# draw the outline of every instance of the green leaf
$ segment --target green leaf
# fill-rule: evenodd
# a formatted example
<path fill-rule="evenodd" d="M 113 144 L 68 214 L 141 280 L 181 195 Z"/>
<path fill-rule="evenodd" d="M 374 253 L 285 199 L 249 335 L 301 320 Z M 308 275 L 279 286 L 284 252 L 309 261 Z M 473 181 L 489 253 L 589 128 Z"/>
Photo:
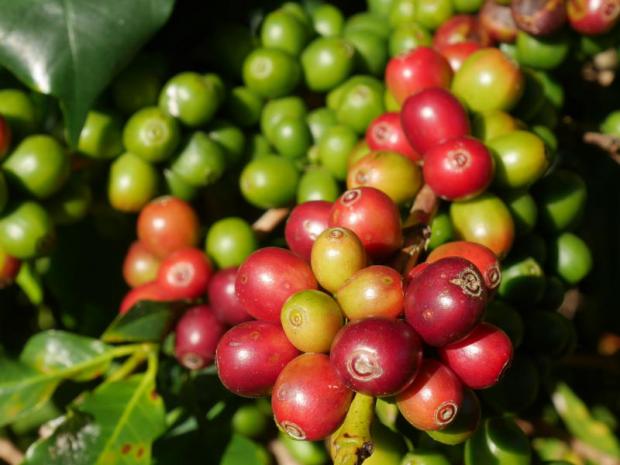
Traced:
<path fill-rule="evenodd" d="M 220 465 L 231 465 L 268 464 L 269 460 L 265 450 L 259 445 L 253 441 L 243 436 L 234 433 L 221 459 Z"/>
<path fill-rule="evenodd" d="M 28 340 L 20 356 L 21 361 L 42 373 L 57 374 L 79 381 L 89 380 L 101 375 L 106 371 L 111 362 L 111 356 L 107 356 L 111 348 L 99 340 L 57 330 L 49 330 L 35 335 Z M 81 371 L 79 367 L 85 367 Z"/>
<path fill-rule="evenodd" d="M 135 305 L 131 310 L 124 314 L 118 316 L 105 331 L 101 338 L 105 342 L 111 343 L 126 342 L 160 342 L 170 329 L 180 309 L 179 303 L 142 301 Z"/>
<path fill-rule="evenodd" d="M 60 381 L 57 376 L 41 373 L 23 363 L 0 358 L 0 426 L 3 426 L 23 417 L 36 410 L 50 398 Z"/>
<path fill-rule="evenodd" d="M 69 138 L 72 144 L 76 144 L 88 111 L 100 93 L 146 42 L 167 20 L 173 9 L 174 0 L 0 0 L 0 63 L 11 71 L 22 81 L 38 91 L 58 97 L 63 105 Z"/>
<path fill-rule="evenodd" d="M 606 424 L 593 418 L 590 413 L 585 403 L 572 391 L 568 385 L 560 383 L 556 388 L 552 396 L 553 404 L 569 430 L 573 435 L 591 446 L 616 458 L 620 458 L 620 443 Z"/>
<path fill-rule="evenodd" d="M 151 442 L 165 431 L 165 410 L 161 397 L 155 393 L 154 372 L 141 375 L 137 375 L 122 381 L 103 384 L 64 417 L 51 436 L 33 444 L 27 452 L 24 465 L 118 465 L 151 464 Z"/>

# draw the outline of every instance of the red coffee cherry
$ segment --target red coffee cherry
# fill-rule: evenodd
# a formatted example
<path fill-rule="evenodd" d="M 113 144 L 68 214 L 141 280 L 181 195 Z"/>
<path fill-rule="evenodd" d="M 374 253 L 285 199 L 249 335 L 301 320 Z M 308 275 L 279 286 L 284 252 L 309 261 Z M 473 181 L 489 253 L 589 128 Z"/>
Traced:
<path fill-rule="evenodd" d="M 2 250 L 0 248 L 0 289 L 1 289 L 13 283 L 18 274 L 21 267 L 21 260 L 7 254 Z"/>
<path fill-rule="evenodd" d="M 512 0 L 511 5 L 512 15 L 518 28 L 532 35 L 539 36 L 551 35 L 562 28 L 566 21 L 567 16 L 566 9 L 566 2 L 563 0 Z"/>
<path fill-rule="evenodd" d="M 460 257 L 468 260 L 473 263 L 480 272 L 489 291 L 494 291 L 499 285 L 501 281 L 501 273 L 499 261 L 496 255 L 487 247 L 481 244 L 465 241 L 455 241 L 440 245 L 428 255 L 426 262 L 431 263 L 447 257 Z"/>
<path fill-rule="evenodd" d="M 399 411 L 408 422 L 417 428 L 426 431 L 441 430 L 454 421 L 463 401 L 463 387 L 457 376 L 447 367 L 438 361 L 431 359 L 424 359 L 416 377 L 411 385 L 404 391 L 397 396 L 396 400 Z"/>
<path fill-rule="evenodd" d="M 567 11 L 568 19 L 572 28 L 579 33 L 587 35 L 599 35 L 610 31 L 618 22 L 620 18 L 620 3 L 616 0 L 567 0 Z"/>
<path fill-rule="evenodd" d="M 215 315 L 207 305 L 199 305 L 188 309 L 178 321 L 175 331 L 175 354 L 179 363 L 189 369 L 194 370 L 200 369 L 212 364 L 215 358 L 215 353 L 218 342 L 220 338 L 225 332 L 225 328 L 217 319 Z"/>
<path fill-rule="evenodd" d="M 467 260 L 459 257 L 448 257 L 432 263 L 409 283 L 405 295 L 405 318 L 428 345 L 439 347 L 461 339 L 467 335 L 481 320 L 488 297 L 488 292 L 480 273 L 474 264 Z"/>
<path fill-rule="evenodd" d="M 121 302 L 118 313 L 123 314 L 130 310 L 134 305 L 141 301 L 156 301 L 160 302 L 174 300 L 165 290 L 160 287 L 156 281 L 143 284 L 132 289 L 127 293 Z"/>
<path fill-rule="evenodd" d="M 247 321 L 232 328 L 221 337 L 216 350 L 216 360 L 218 375 L 223 385 L 232 392 L 243 397 L 260 397 L 269 395 L 278 376 L 288 362 L 295 358 L 300 353 L 289 341 L 279 323 L 264 321 Z"/>
<path fill-rule="evenodd" d="M 424 155 L 431 147 L 447 140 L 468 135 L 470 131 L 470 126 L 466 111 L 457 99 L 447 89 L 433 88 L 422 91 L 406 99 L 401 112 L 401 121 L 403 129 L 410 143 L 415 150 Z"/>
<path fill-rule="evenodd" d="M 236 293 L 241 303 L 248 313 L 255 318 L 272 321 L 279 322 L 281 309 L 287 298 L 298 291 L 306 289 L 316 289 L 318 285 L 309 264 L 300 257 L 285 249 L 274 247 L 267 247 L 258 250 L 250 255 L 239 268 L 236 281 Z"/>
<path fill-rule="evenodd" d="M 125 257 L 123 265 L 123 276 L 126 283 L 131 287 L 135 287 L 148 282 L 155 280 L 160 266 L 160 259 L 156 256 L 140 241 L 134 241 L 131 245 Z"/>
<path fill-rule="evenodd" d="M 401 247 L 402 243 L 402 236 L 400 216 L 397 206 L 386 194 L 377 189 L 370 187 L 361 187 L 349 190 L 342 194 L 332 207 L 329 223 L 330 227 L 344 227 L 354 232 L 358 237 L 369 255 L 374 258 L 385 258 Z"/>
<path fill-rule="evenodd" d="M 176 299 L 195 299 L 205 294 L 212 271 L 211 265 L 209 259 L 203 251 L 195 248 L 186 248 L 174 252 L 162 261 L 157 277 L 157 283 L 166 293 Z"/>
<path fill-rule="evenodd" d="M 198 245 L 200 224 L 196 213 L 189 204 L 175 197 L 169 196 L 156 198 L 141 210 L 137 222 L 137 235 L 140 241 L 153 253 L 160 258 L 164 258 L 171 253 L 177 250 Z"/>
<path fill-rule="evenodd" d="M 229 326 L 233 326 L 253 319 L 247 312 L 239 300 L 236 294 L 235 285 L 238 267 L 234 267 L 217 271 L 211 278 L 209 282 L 207 291 L 210 305 L 213 312 L 219 321 Z"/>
<path fill-rule="evenodd" d="M 446 46 L 441 49 L 441 53 L 448 61 L 452 69 L 455 73 L 460 69 L 464 61 L 471 55 L 482 48 L 482 46 L 475 42 L 464 42 L 460 43 L 452 44 Z"/>
<path fill-rule="evenodd" d="M 493 158 L 484 144 L 472 137 L 464 136 L 455 138 L 434 146 L 425 153 L 423 171 L 425 181 L 438 196 L 447 200 L 460 200 L 475 196 L 483 192 L 493 180 L 494 168 Z"/>
<path fill-rule="evenodd" d="M 454 44 L 465 43 L 481 43 L 480 30 L 479 22 L 477 17 L 473 15 L 463 14 L 452 16 L 452 17 L 443 23 L 435 32 L 433 39 L 433 47 L 442 53 L 444 48 Z"/>
<path fill-rule="evenodd" d="M 324 439 L 335 431 L 343 421 L 348 410 L 352 397 L 352 393 L 345 385 L 339 377 L 328 356 L 323 354 L 309 353 L 299 356 L 289 363 L 280 374 L 273 389 L 272 400 L 272 408 L 275 420 L 279 427 L 294 439 L 314 441 Z"/>
<path fill-rule="evenodd" d="M 422 360 L 422 342 L 415 332 L 405 321 L 380 318 L 370 318 L 350 323 L 341 329 L 331 345 L 330 360 L 345 383 L 352 390 L 374 396 L 391 396 L 400 392 L 410 385 L 416 375 Z"/>
<path fill-rule="evenodd" d="M 489 37 L 492 41 L 500 42 L 513 43 L 516 39 L 518 30 L 512 14 L 510 6 L 501 4 L 493 0 L 486 0 L 479 13 L 480 26 L 484 34 Z"/>
<path fill-rule="evenodd" d="M 12 133 L 11 129 L 6 120 L 1 114 L 0 117 L 0 158 L 5 156 L 9 150 L 12 140 Z"/>
<path fill-rule="evenodd" d="M 422 157 L 410 145 L 401 126 L 400 113 L 396 112 L 387 112 L 374 119 L 368 127 L 366 132 L 365 139 L 368 146 L 372 151 L 393 151 L 405 156 L 413 161 L 419 161 Z"/>
<path fill-rule="evenodd" d="M 285 237 L 288 247 L 295 253 L 309 262 L 313 243 L 316 239 L 328 226 L 328 221 L 332 205 L 332 202 L 324 201 L 309 201 L 298 205 L 292 210 L 287 220 L 285 228 Z"/>
<path fill-rule="evenodd" d="M 425 89 L 437 87 L 449 88 L 453 74 L 448 62 L 441 54 L 429 47 L 420 46 L 407 53 L 395 56 L 388 62 L 385 73 L 386 86 L 397 102 L 401 104 L 409 97 Z"/>
<path fill-rule="evenodd" d="M 490 323 L 481 323 L 464 339 L 455 343 L 440 348 L 439 353 L 443 361 L 452 369 L 465 385 L 473 389 L 484 389 L 492 386 L 497 383 L 512 360 L 513 352 L 513 346 L 508 336 L 500 329 Z"/>

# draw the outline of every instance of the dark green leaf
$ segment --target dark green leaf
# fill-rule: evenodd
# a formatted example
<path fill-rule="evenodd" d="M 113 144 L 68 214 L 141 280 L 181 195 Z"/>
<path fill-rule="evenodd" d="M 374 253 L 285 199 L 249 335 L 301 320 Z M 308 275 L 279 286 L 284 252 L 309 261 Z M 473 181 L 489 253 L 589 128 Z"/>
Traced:
<path fill-rule="evenodd" d="M 101 338 L 105 342 L 111 343 L 126 342 L 160 342 L 169 330 L 180 309 L 180 305 L 177 303 L 142 301 L 135 305 L 131 310 L 124 314 L 118 316 L 105 331 Z"/>
<path fill-rule="evenodd" d="M 8 424 L 34 411 L 42 405 L 50 398 L 60 381 L 58 377 L 54 375 L 43 374 L 22 363 L 4 359 L 0 359 L 0 426 Z"/>
<path fill-rule="evenodd" d="M 36 90 L 59 97 L 65 114 L 69 137 L 73 144 L 77 142 L 86 115 L 96 98 L 116 74 L 164 23 L 172 11 L 175 0 L 0 0 L 0 63 L 11 71 L 21 80 Z"/>
<path fill-rule="evenodd" d="M 222 457 L 220 465 L 246 465 L 253 464 L 257 465 L 269 463 L 265 450 L 253 441 L 243 436 L 235 434 L 232 437 Z"/>
<path fill-rule="evenodd" d="M 98 340 L 62 331 L 51 330 L 36 334 L 29 339 L 20 356 L 21 361 L 42 373 L 59 374 L 74 380 L 88 380 L 96 377 L 104 372 L 110 364 L 112 357 L 105 355 L 111 348 Z M 70 376 L 66 376 L 67 372 L 71 372 Z M 82 371 L 79 367 L 84 367 Z"/>
<path fill-rule="evenodd" d="M 49 438 L 37 441 L 27 452 L 25 465 L 104 465 L 113 464 L 134 465 L 151 463 L 151 444 L 165 429 L 165 411 L 161 397 L 156 394 L 153 376 L 145 375 L 137 375 L 122 381 L 103 384 L 65 416 Z"/>

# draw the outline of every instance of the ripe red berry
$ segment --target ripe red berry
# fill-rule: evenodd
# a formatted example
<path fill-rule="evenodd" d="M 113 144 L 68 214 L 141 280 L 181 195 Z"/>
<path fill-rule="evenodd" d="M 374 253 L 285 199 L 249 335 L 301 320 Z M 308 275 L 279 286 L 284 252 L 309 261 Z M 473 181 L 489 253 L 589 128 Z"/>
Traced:
<path fill-rule="evenodd" d="M 396 397 L 398 409 L 405 419 L 416 428 L 427 431 L 441 430 L 449 425 L 455 419 L 463 401 L 463 387 L 457 376 L 447 367 L 438 361 L 431 359 L 424 359 L 416 377 L 411 385 Z"/>
<path fill-rule="evenodd" d="M 407 284 L 413 279 L 416 277 L 423 271 L 428 267 L 429 263 L 424 262 L 420 263 L 419 263 L 412 268 L 411 269 L 408 273 L 406 278 L 406 282 Z"/>
<path fill-rule="evenodd" d="M 352 393 L 339 378 L 327 355 L 312 353 L 308 353 L 299 356 L 289 363 L 280 374 L 273 389 L 272 402 L 272 408 L 275 420 L 280 428 L 293 438 L 300 440 L 320 440 L 325 438 L 336 430 L 343 420 L 348 410 L 352 397 Z"/>
<path fill-rule="evenodd" d="M 499 261 L 496 255 L 487 247 L 481 244 L 465 241 L 455 241 L 440 245 L 428 255 L 426 262 L 431 263 L 435 262 L 443 258 L 454 256 L 466 259 L 473 263 L 480 272 L 489 291 L 494 291 L 499 285 L 501 281 L 501 274 Z"/>
<path fill-rule="evenodd" d="M 127 293 L 121 302 L 119 310 L 119 313 L 123 314 L 130 310 L 134 305 L 141 301 L 167 301 L 174 300 L 165 290 L 160 287 L 156 281 L 143 284 L 132 289 Z"/>
<path fill-rule="evenodd" d="M 461 339 L 467 335 L 481 320 L 488 296 L 487 288 L 479 271 L 470 261 L 459 257 L 448 257 L 432 263 L 409 283 L 405 296 L 405 313 L 406 319 L 427 344 L 439 347 Z"/>
<path fill-rule="evenodd" d="M 324 201 L 310 201 L 297 205 L 291 212 L 285 225 L 285 237 L 288 247 L 295 253 L 309 262 L 313 243 L 316 239 L 328 226 L 328 221 L 331 209 L 332 202 Z"/>
<path fill-rule="evenodd" d="M 12 133 L 11 129 L 6 120 L 1 114 L 0 116 L 0 158 L 4 157 L 8 151 L 10 147 L 12 139 Z"/>
<path fill-rule="evenodd" d="M 160 264 L 160 259 L 156 256 L 140 241 L 134 241 L 131 245 L 125 257 L 123 264 L 123 276 L 127 284 L 131 287 L 135 287 L 154 280 L 157 276 Z"/>
<path fill-rule="evenodd" d="M 161 263 L 157 277 L 157 284 L 175 299 L 194 299 L 206 294 L 208 282 L 212 272 L 210 261 L 204 252 L 195 248 L 185 248 L 177 251 L 171 254 Z"/>
<path fill-rule="evenodd" d="M 512 15 L 519 29 L 536 36 L 544 36 L 552 34 L 559 30 L 564 26 L 567 16 L 566 9 L 566 2 L 562 0 L 512 0 L 511 5 Z"/>
<path fill-rule="evenodd" d="M 160 258 L 164 258 L 171 253 L 182 248 L 197 246 L 199 238 L 199 220 L 193 208 L 187 203 L 175 197 L 169 196 L 156 198 L 141 210 L 137 222 L 137 236 L 150 251 Z"/>
<path fill-rule="evenodd" d="M 464 61 L 472 54 L 482 48 L 482 46 L 475 42 L 463 42 L 448 45 L 443 47 L 441 50 L 441 54 L 448 60 L 452 69 L 455 73 L 460 69 Z"/>
<path fill-rule="evenodd" d="M 579 33 L 587 35 L 598 35 L 609 31 L 617 24 L 620 19 L 620 3 L 616 0 L 567 0 L 567 9 L 568 19 L 572 28 Z"/>
<path fill-rule="evenodd" d="M 433 39 L 433 47 L 441 53 L 445 47 L 456 44 L 463 43 L 476 43 L 480 44 L 480 34 L 478 18 L 474 15 L 462 14 L 453 16 L 442 24 L 435 32 Z"/>
<path fill-rule="evenodd" d="M 467 135 L 471 131 L 466 111 L 457 99 L 447 89 L 433 88 L 422 91 L 406 99 L 401 112 L 401 121 L 403 129 L 412 147 L 422 155 L 433 146 L 450 139 Z"/>
<path fill-rule="evenodd" d="M 211 278 L 209 282 L 207 291 L 210 305 L 218 320 L 227 325 L 232 326 L 253 319 L 241 304 L 236 294 L 235 285 L 238 267 L 234 267 L 217 271 Z"/>
<path fill-rule="evenodd" d="M 421 340 L 412 328 L 405 321 L 380 318 L 369 318 L 350 323 L 341 329 L 331 345 L 330 358 L 339 375 L 352 390 L 374 396 L 392 396 L 404 390 L 414 379 L 421 363 L 423 354 Z"/>
<path fill-rule="evenodd" d="M 0 289 L 1 289 L 13 283 L 18 274 L 21 267 L 21 260 L 7 254 L 2 250 L 0 250 Z"/>
<path fill-rule="evenodd" d="M 401 125 L 400 114 L 397 112 L 387 112 L 374 119 L 368 127 L 366 132 L 365 139 L 368 146 L 372 151 L 383 151 L 381 150 L 394 151 L 405 156 L 414 161 L 421 160 L 421 155 L 416 152 L 409 143 L 405 135 Z"/>
<path fill-rule="evenodd" d="M 425 181 L 438 196 L 447 200 L 460 200 L 475 196 L 484 191 L 492 181 L 494 172 L 494 165 L 493 158 L 484 144 L 472 137 L 464 136 L 454 138 L 432 147 L 424 154 L 424 161 L 423 172 Z"/>
<path fill-rule="evenodd" d="M 465 385 L 473 389 L 484 389 L 492 386 L 497 383 L 512 360 L 513 352 L 512 344 L 508 336 L 500 329 L 490 323 L 481 323 L 464 339 L 455 343 L 440 348 L 439 353 L 442 359 L 457 375 Z"/>
<path fill-rule="evenodd" d="M 175 333 L 175 354 L 179 362 L 188 369 L 197 370 L 209 365 L 214 362 L 216 348 L 220 337 L 225 333 L 225 328 L 217 319 L 215 315 L 207 305 L 200 305 L 188 309 L 179 320 L 176 326 Z"/>
<path fill-rule="evenodd" d="M 386 194 L 379 190 L 371 187 L 361 187 L 344 192 L 332 206 L 329 223 L 330 227 L 344 227 L 354 232 L 358 237 L 369 255 L 374 258 L 385 258 L 402 246 L 402 236 L 400 216 L 397 206 Z"/>
<path fill-rule="evenodd" d="M 247 321 L 232 328 L 221 337 L 216 350 L 216 363 L 220 380 L 227 389 L 240 396 L 247 397 L 259 397 L 269 395 L 278 376 L 288 362 L 297 356 L 299 352 L 289 341 L 279 323 L 264 321 Z"/>
<path fill-rule="evenodd" d="M 446 88 L 450 86 L 453 73 L 448 62 L 441 54 L 429 47 L 420 46 L 408 52 L 391 58 L 386 67 L 385 78 L 387 87 L 397 102 L 402 104 L 408 97 L 428 88 L 441 87 Z"/>
<path fill-rule="evenodd" d="M 495 0 L 486 0 L 479 13 L 480 26 L 483 33 L 493 41 L 511 43 L 515 41 L 518 30 L 509 5 L 500 4 Z"/>
<path fill-rule="evenodd" d="M 309 264 L 301 258 L 286 249 L 274 247 L 267 247 L 258 250 L 250 255 L 240 267 L 238 271 L 236 283 L 236 291 L 241 303 L 248 313 L 255 318 L 270 321 L 279 322 L 281 309 L 286 299 L 298 291 L 306 289 L 316 289 L 318 285 Z"/>

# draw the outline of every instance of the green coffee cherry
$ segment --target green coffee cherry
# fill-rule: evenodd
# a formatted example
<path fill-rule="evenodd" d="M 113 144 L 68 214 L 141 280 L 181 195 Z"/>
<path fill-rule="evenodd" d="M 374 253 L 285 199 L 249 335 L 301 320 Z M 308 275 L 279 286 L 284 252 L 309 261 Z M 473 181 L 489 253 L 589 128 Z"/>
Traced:
<path fill-rule="evenodd" d="M 89 212 L 92 201 L 92 192 L 90 186 L 83 179 L 73 178 L 63 188 L 61 191 L 51 198 L 47 208 L 55 224 L 71 224 L 82 220 Z"/>
<path fill-rule="evenodd" d="M 167 167 L 164 171 L 164 178 L 166 189 L 169 194 L 186 201 L 190 201 L 195 198 L 199 188 L 192 185 L 179 175 Z"/>
<path fill-rule="evenodd" d="M 549 232 L 558 232 L 576 226 L 584 211 L 587 197 L 586 185 L 582 178 L 576 173 L 566 170 L 560 170 L 543 179 L 536 185 L 534 190 L 540 212 L 543 227 Z"/>
<path fill-rule="evenodd" d="M 283 207 L 294 199 L 299 178 L 299 174 L 292 161 L 276 155 L 266 155 L 249 162 L 243 170 L 240 177 L 240 188 L 245 199 L 251 204 L 261 208 Z"/>
<path fill-rule="evenodd" d="M 281 50 L 276 49 L 258 48 L 251 52 L 244 61 L 243 68 L 243 79 L 246 86 L 264 98 L 278 98 L 289 94 L 296 88 L 300 81 L 301 77 L 301 69 L 299 64 L 293 56 Z"/>
<path fill-rule="evenodd" d="M 448 211 L 441 211 L 436 214 L 431 223 L 431 235 L 429 243 L 429 250 L 433 250 L 439 246 L 454 239 L 454 231 Z"/>
<path fill-rule="evenodd" d="M 97 159 L 107 159 L 112 158 L 123 152 L 122 137 L 122 130 L 118 122 L 112 115 L 94 110 L 89 112 L 79 137 L 78 146 L 80 153 L 89 157 Z"/>
<path fill-rule="evenodd" d="M 215 114 L 223 98 L 223 90 L 219 85 L 197 73 L 191 72 L 183 72 L 172 77 L 164 86 L 160 94 L 159 103 L 161 109 L 169 115 L 177 119 L 185 125 L 191 127 L 197 127 L 208 123 Z"/>
<path fill-rule="evenodd" d="M 314 142 L 317 143 L 328 128 L 337 124 L 338 122 L 335 110 L 325 107 L 320 107 L 307 114 L 306 121 L 310 129 Z"/>
<path fill-rule="evenodd" d="M 220 145 L 224 152 L 227 166 L 233 166 L 240 163 L 244 157 L 245 149 L 245 136 L 242 130 L 236 126 L 225 120 L 216 119 L 207 127 L 206 132 L 210 139 Z"/>
<path fill-rule="evenodd" d="M 340 194 L 340 190 L 336 180 L 329 171 L 321 167 L 309 167 L 302 176 L 299 183 L 297 191 L 297 203 L 301 203 L 313 200 L 335 201 Z"/>
<path fill-rule="evenodd" d="M 158 98 L 160 93 L 163 82 L 162 78 L 165 73 L 165 65 L 160 56 L 141 55 L 130 64 L 115 80 L 112 85 L 113 96 L 116 107 L 123 113 L 127 115 L 133 114 L 142 108 L 157 105 Z"/>
<path fill-rule="evenodd" d="M 291 96 L 270 100 L 264 107 L 260 119 L 260 125 L 262 133 L 271 144 L 275 137 L 275 128 L 284 118 L 302 119 L 306 117 L 307 113 L 307 108 L 304 100 L 297 96 Z"/>
<path fill-rule="evenodd" d="M 234 217 L 229 217 L 216 221 L 209 229 L 206 239 L 205 248 L 207 253 L 214 261 L 219 268 L 225 268 L 239 266 L 253 252 L 258 248 L 258 242 L 255 234 L 250 224 L 242 218 Z"/>
<path fill-rule="evenodd" d="M 259 121 L 264 103 L 263 99 L 259 94 L 247 87 L 240 86 L 232 89 L 225 104 L 225 111 L 232 121 L 239 126 L 244 127 L 250 127 L 254 125 Z"/>
<path fill-rule="evenodd" d="M 108 185 L 108 198 L 111 205 L 117 210 L 125 212 L 138 212 L 152 199 L 157 195 L 159 180 L 158 170 L 154 166 L 135 154 L 128 152 L 119 157 L 111 164 Z"/>
<path fill-rule="evenodd" d="M 312 90 L 318 92 L 324 92 L 332 89 L 341 83 L 351 74 L 354 64 L 355 50 L 352 44 L 348 41 L 342 38 L 336 37 L 320 37 L 311 42 L 306 48 L 301 56 L 301 62 L 304 76 L 307 86 Z"/>
<path fill-rule="evenodd" d="M 335 6 L 327 3 L 318 6 L 312 13 L 312 20 L 314 29 L 320 36 L 327 37 L 339 36 L 343 33 L 344 17 L 342 11 Z"/>
<path fill-rule="evenodd" d="M 303 50 L 308 38 L 305 25 L 297 18 L 292 14 L 284 9 L 280 9 L 271 12 L 266 15 L 260 30 L 260 36 L 262 47 L 281 50 L 290 54 L 296 56 Z"/>
<path fill-rule="evenodd" d="M 123 132 L 123 141 L 126 149 L 131 152 L 149 162 L 155 163 L 168 159 L 173 153 L 179 142 L 180 137 L 180 133 L 178 125 L 175 119 L 165 113 L 157 107 L 148 107 L 140 110 L 132 115 L 125 125 Z"/>
<path fill-rule="evenodd" d="M 538 215 L 538 211 L 536 203 L 533 197 L 527 192 L 513 192 L 505 195 L 504 200 L 513 218 L 517 235 L 523 235 L 531 232 L 536 225 Z"/>
<path fill-rule="evenodd" d="M 591 253 L 586 243 L 580 238 L 574 234 L 565 232 L 552 240 L 550 244 L 550 265 L 553 271 L 567 283 L 571 285 L 576 284 L 587 276 L 591 270 L 593 261 Z"/>
<path fill-rule="evenodd" d="M 531 451 L 528 439 L 511 418 L 504 417 L 502 418 L 491 418 L 484 420 L 479 428 L 472 438 L 467 441 L 465 447 L 465 465 L 495 465 L 499 464 L 506 465 L 531 465 Z"/>
<path fill-rule="evenodd" d="M 420 46 L 430 46 L 432 43 L 432 39 L 431 35 L 426 29 L 416 22 L 408 22 L 399 25 L 393 29 L 389 39 L 389 54 L 391 57 L 408 52 Z"/>
<path fill-rule="evenodd" d="M 201 131 L 196 131 L 189 138 L 182 147 L 180 151 L 171 162 L 170 169 L 180 176 L 189 184 L 195 187 L 204 187 L 217 181 L 223 175 L 226 165 L 225 152 L 221 145 L 214 141 L 205 133 Z"/>
<path fill-rule="evenodd" d="M 239 407 L 232 416 L 231 421 L 231 425 L 234 432 L 250 438 L 257 438 L 264 434 L 269 425 L 269 419 L 255 404 L 246 404 Z"/>
<path fill-rule="evenodd" d="M 18 89 L 4 89 L 0 91 L 0 113 L 7 121 L 12 130 L 18 138 L 28 135 L 36 131 L 38 125 L 37 110 L 34 101 L 28 93 Z"/>
<path fill-rule="evenodd" d="M 385 39 L 371 32 L 362 30 L 353 30 L 347 32 L 344 37 L 352 44 L 356 52 L 355 63 L 355 68 L 360 72 L 382 77 L 388 58 L 387 44 Z"/>
<path fill-rule="evenodd" d="M 55 240 L 55 233 L 53 224 L 46 210 L 38 203 L 31 201 L 25 201 L 14 205 L 10 209 L 6 210 L 0 219 L 0 247 L 8 254 L 22 260 L 31 259 L 49 253 Z"/>
<path fill-rule="evenodd" d="M 357 143 L 358 137 L 354 130 L 348 126 L 344 125 L 338 125 L 330 127 L 326 130 L 318 145 L 318 157 L 322 166 L 324 166 L 337 180 L 344 180 L 347 174 L 349 154 L 351 153 Z"/>
<path fill-rule="evenodd" d="M 502 278 L 498 292 L 499 296 L 508 301 L 520 304 L 532 304 L 537 302 L 542 298 L 546 284 L 544 272 L 540 264 L 533 257 L 526 257 L 506 261 L 502 265 Z"/>

